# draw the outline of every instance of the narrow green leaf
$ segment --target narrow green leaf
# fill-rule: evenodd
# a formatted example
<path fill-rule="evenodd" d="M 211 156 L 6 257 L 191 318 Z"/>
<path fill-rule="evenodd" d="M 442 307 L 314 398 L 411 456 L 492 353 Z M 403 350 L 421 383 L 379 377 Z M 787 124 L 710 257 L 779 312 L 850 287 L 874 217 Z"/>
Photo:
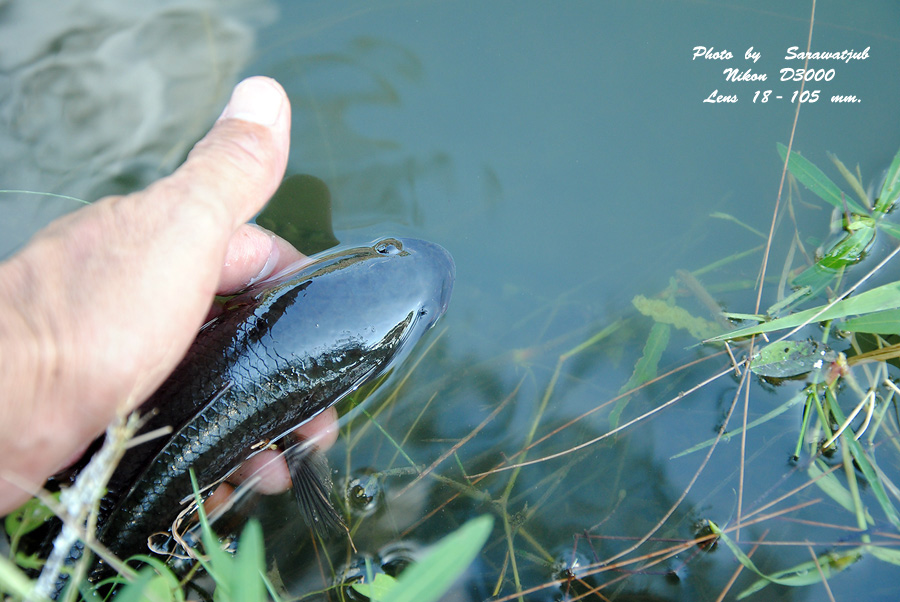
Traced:
<path fill-rule="evenodd" d="M 900 239 L 900 227 L 896 224 L 890 223 L 883 220 L 877 222 L 877 228 L 895 238 Z"/>
<path fill-rule="evenodd" d="M 767 238 L 766 234 L 747 224 L 730 214 L 722 212 L 712 212 L 709 217 L 733 222 L 765 240 Z"/>
<path fill-rule="evenodd" d="M 231 591 L 233 600 L 245 602 L 265 601 L 265 585 L 261 577 L 265 570 L 262 529 L 258 521 L 250 520 L 244 529 L 240 537 L 232 571 L 229 576 L 232 583 Z"/>
<path fill-rule="evenodd" d="M 894 204 L 900 196 L 900 151 L 897 152 L 889 168 L 883 185 L 878 197 L 875 210 L 881 213 L 886 213 L 891 210 Z"/>
<path fill-rule="evenodd" d="M 867 455 L 860 444 L 852 437 L 843 437 L 843 439 L 849 445 L 851 453 L 858 466 L 869 483 L 871 489 L 885 514 L 890 521 L 896 528 L 900 528 L 900 516 L 887 494 L 882 483 L 878 469 L 874 464 L 874 460 Z M 844 417 L 837 418 L 843 423 Z"/>
<path fill-rule="evenodd" d="M 671 327 L 667 324 L 655 322 L 649 334 L 643 350 L 643 354 L 636 364 L 632 375 L 619 391 L 620 394 L 630 390 L 656 377 L 658 373 L 658 363 L 669 342 Z M 618 401 L 609 418 L 611 428 L 616 428 L 621 414 L 630 401 L 631 397 L 627 396 Z"/>
<path fill-rule="evenodd" d="M 669 342 L 671 327 L 665 324 L 655 323 L 650 332 L 643 350 L 642 356 L 636 364 L 633 373 L 623 389 L 628 390 L 651 380 L 657 376 L 659 361 Z"/>
<path fill-rule="evenodd" d="M 811 479 L 817 479 L 815 483 L 817 487 L 843 508 L 852 513 L 856 513 L 856 506 L 852 495 L 850 492 L 833 473 L 826 474 L 822 476 L 825 472 L 820 465 L 822 461 L 817 461 L 810 465 L 807 471 Z M 874 524 L 874 520 L 867 511 L 865 517 L 867 523 Z"/>
<path fill-rule="evenodd" d="M 853 549 L 837 552 L 829 552 L 820 556 L 814 561 L 810 560 L 770 575 L 761 575 L 762 579 L 755 582 L 740 593 L 736 599 L 743 599 L 764 588 L 770 583 L 776 583 L 783 586 L 804 587 L 822 582 L 823 576 L 826 580 L 835 574 L 842 571 L 862 558 L 862 548 L 853 548 Z"/>
<path fill-rule="evenodd" d="M 466 522 L 461 528 L 440 540 L 422 560 L 410 567 L 401 574 L 396 585 L 382 602 L 432 602 L 439 599 L 465 571 L 483 547 L 493 527 L 493 516 L 484 515 Z"/>
<path fill-rule="evenodd" d="M 806 297 L 812 296 L 812 291 L 810 287 L 802 287 L 795 291 L 787 297 L 775 303 L 766 310 L 766 316 L 773 317 L 777 317 L 785 308 L 789 308 Z M 749 319 L 756 321 L 762 321 L 762 318 L 751 315 Z M 748 319 L 746 318 L 732 318 L 735 319 Z M 741 314 L 728 314 L 738 316 Z"/>
<path fill-rule="evenodd" d="M 371 583 L 355 583 L 351 585 L 354 590 L 363 595 L 376 602 L 381 602 L 386 599 L 388 595 L 397 585 L 397 579 L 384 573 L 377 573 Z"/>
<path fill-rule="evenodd" d="M 842 192 L 819 168 L 795 151 L 791 151 L 788 169 L 795 178 L 809 190 L 833 206 L 843 212 L 846 206 L 851 212 L 864 215 L 869 213 L 851 197 Z M 787 155 L 787 147 L 778 142 L 777 149 L 779 154 L 784 162 Z"/>
<path fill-rule="evenodd" d="M 218 539 L 211 527 L 200 494 L 200 489 L 192 468 L 190 474 L 199 520 L 201 527 L 201 537 L 206 558 L 200 557 L 200 563 L 219 585 L 225 585 L 223 593 L 226 597 L 230 595 L 226 579 L 226 575 L 231 572 L 231 564 L 233 559 L 220 547 Z"/>
<path fill-rule="evenodd" d="M 899 550 L 877 546 L 870 546 L 865 549 L 878 559 L 896 565 L 900 566 L 900 550 Z"/>
<path fill-rule="evenodd" d="M 841 329 L 848 331 L 855 332 L 872 333 L 885 335 L 894 334 L 900 334 L 900 309 L 893 309 L 874 313 L 850 319 L 841 324 Z"/>
<path fill-rule="evenodd" d="M 887 494 L 882 483 L 878 469 L 874 463 L 874 459 L 870 458 L 857 440 L 845 433 L 840 440 L 847 445 L 859 469 L 868 482 L 872 492 L 875 496 L 886 516 L 895 527 L 900 528 L 900 516 Z M 828 408 L 838 423 L 844 423 L 846 418 L 836 399 L 826 390 L 826 400 L 828 404 Z"/>
<path fill-rule="evenodd" d="M 137 554 L 130 557 L 128 561 L 137 561 L 146 565 L 155 570 L 159 577 L 166 582 L 176 601 L 181 602 L 185 600 L 184 593 L 179 583 L 179 578 L 161 557 L 142 554 Z M 122 579 L 118 575 L 115 579 Z M 122 581 L 123 584 L 127 584 L 127 581 Z"/>
<path fill-rule="evenodd" d="M 831 153 L 827 153 L 829 157 L 838 169 L 841 174 L 862 203 L 867 209 L 871 209 L 871 204 L 866 192 L 857 176 L 847 169 L 837 156 Z"/>
<path fill-rule="evenodd" d="M 115 595 L 116 602 L 174 602 L 171 584 L 165 576 L 159 574 L 151 567 L 146 567 L 139 572 L 137 580 L 128 584 Z"/>
<path fill-rule="evenodd" d="M 810 561 L 802 563 L 788 569 L 776 572 L 768 575 L 761 572 L 747 555 L 723 532 L 710 520 L 709 525 L 713 532 L 717 534 L 743 566 L 757 574 L 761 579 L 752 584 L 738 595 L 738 599 L 743 599 L 772 583 L 785 586 L 800 587 L 822 582 L 822 574 L 827 579 L 833 574 L 846 568 L 862 557 L 863 548 L 854 548 L 838 552 L 830 552 L 818 557 L 816 562 Z"/>
<path fill-rule="evenodd" d="M 806 399 L 806 394 L 801 391 L 796 394 L 788 401 L 758 418 L 747 424 L 747 430 L 749 431 L 759 425 L 779 416 Z M 676 459 L 709 447 L 715 442 L 715 436 L 691 447 L 677 454 L 670 457 L 670 459 Z M 728 431 L 721 439 L 722 443 L 727 442 L 733 437 L 741 433 L 743 428 L 739 427 L 734 430 Z"/>
<path fill-rule="evenodd" d="M 23 572 L 4 556 L 0 556 L 0 592 L 4 592 L 15 596 L 22 599 L 28 599 L 32 594 L 33 584 Z"/>
<path fill-rule="evenodd" d="M 893 282 L 842 300 L 836 303 L 822 313 L 823 306 L 817 307 L 758 325 L 739 329 L 708 339 L 708 342 L 727 340 L 796 327 L 815 319 L 817 322 L 842 318 L 852 315 L 861 315 L 891 309 L 900 309 L 900 282 Z"/>

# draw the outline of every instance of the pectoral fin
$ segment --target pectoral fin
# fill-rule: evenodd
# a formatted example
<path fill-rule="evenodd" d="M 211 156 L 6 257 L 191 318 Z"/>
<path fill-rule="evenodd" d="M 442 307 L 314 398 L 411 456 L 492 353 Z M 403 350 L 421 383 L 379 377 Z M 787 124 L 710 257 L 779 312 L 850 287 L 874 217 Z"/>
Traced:
<path fill-rule="evenodd" d="M 301 441 L 285 451 L 285 456 L 292 481 L 292 488 L 306 523 L 320 536 L 332 531 L 349 531 L 339 513 L 331 503 L 330 496 L 333 486 L 330 474 L 330 469 L 324 454 L 312 443 Z"/>

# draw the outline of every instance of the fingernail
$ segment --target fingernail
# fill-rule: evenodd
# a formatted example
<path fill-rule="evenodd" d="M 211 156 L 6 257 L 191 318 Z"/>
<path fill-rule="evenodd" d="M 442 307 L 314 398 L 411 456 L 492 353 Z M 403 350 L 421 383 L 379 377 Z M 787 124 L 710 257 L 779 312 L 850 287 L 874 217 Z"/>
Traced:
<path fill-rule="evenodd" d="M 231 119 L 238 119 L 259 124 L 269 127 L 275 124 L 281 111 L 283 100 L 283 96 L 277 83 L 270 78 L 258 77 L 253 77 L 240 82 L 235 88 L 227 105 L 218 120 Z"/>
<path fill-rule="evenodd" d="M 254 284 L 269 277 L 272 273 L 277 264 L 280 257 L 280 251 L 275 241 L 275 235 L 260 227 L 255 224 L 250 224 L 269 235 L 271 246 L 266 262 L 258 274 L 249 280 L 247 284 L 249 286 Z"/>

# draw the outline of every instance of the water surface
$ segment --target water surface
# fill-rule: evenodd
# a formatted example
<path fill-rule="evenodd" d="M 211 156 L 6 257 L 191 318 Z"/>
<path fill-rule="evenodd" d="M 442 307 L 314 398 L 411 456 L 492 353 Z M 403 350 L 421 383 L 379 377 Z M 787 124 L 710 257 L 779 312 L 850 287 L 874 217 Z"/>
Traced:
<path fill-rule="evenodd" d="M 559 586 L 539 587 L 553 578 L 553 559 L 576 546 L 586 563 L 607 559 L 651 531 L 681 496 L 703 460 L 703 452 L 672 460 L 672 456 L 716 434 L 738 384 L 727 376 L 613 437 L 547 462 L 487 477 L 470 489 L 471 476 L 490 469 L 574 418 L 590 413 L 528 451 L 529 460 L 563 451 L 609 432 L 612 404 L 640 358 L 653 322 L 635 311 L 632 298 L 661 294 L 679 270 L 693 271 L 763 244 L 752 230 L 712 215 L 727 214 L 757 231 L 768 232 L 782 171 L 775 143 L 789 141 L 796 105 L 788 100 L 799 84 L 778 81 L 787 47 L 806 47 L 811 7 L 808 3 L 754 2 L 395 2 L 391 3 L 234 1 L 224 9 L 205 2 L 173 2 L 131 9 L 103 2 L 70 2 L 67 10 L 49 19 L 25 2 L 10 0 L 0 4 L 0 147 L 3 188 L 53 192 L 92 200 L 106 193 L 131 191 L 172 170 L 219 113 L 233 83 L 257 72 L 277 78 L 290 93 L 295 117 L 288 175 L 312 174 L 328 188 L 337 238 L 346 243 L 409 234 L 439 242 L 454 254 L 458 276 L 450 311 L 395 397 L 383 392 L 329 454 L 340 478 L 378 474 L 388 501 L 354 524 L 353 538 L 361 553 L 386 555 L 398 541 L 410 547 L 429 543 L 478 513 L 495 513 L 499 525 L 465 587 L 475 600 L 535 588 L 528 600 L 563 599 Z M 868 60 L 823 63 L 836 77 L 818 84 L 823 99 L 801 109 L 793 146 L 839 181 L 828 151 L 875 185 L 900 145 L 896 126 L 900 45 L 895 30 L 900 11 L 893 2 L 816 3 L 813 50 L 869 49 Z M 691 549 L 656 566 L 628 565 L 586 579 L 611 599 L 714 600 L 740 565 L 722 544 L 711 554 Z M 762 538 L 796 544 L 761 546 L 753 558 L 764 572 L 784 569 L 841 546 L 846 529 L 812 527 L 803 520 L 852 527 L 855 519 L 814 486 L 792 496 L 778 508 L 819 499 L 811 507 L 743 529 L 743 551 Z M 690 540 L 704 518 L 726 527 L 738 511 L 740 444 L 723 442 L 671 516 L 631 558 Z M 790 463 L 801 419 L 798 406 L 747 437 L 742 505 L 746 514 L 809 480 L 802 463 Z M 674 330 L 658 372 L 705 360 L 637 392 L 623 411 L 620 424 L 670 400 L 728 366 L 726 360 L 682 330 Z M 265 500 L 267 526 L 286 589 L 299 594 L 326 587 L 302 525 L 284 521 L 291 499 Z M 734 311 L 753 312 L 761 253 L 700 275 L 716 300 Z M 75 204 L 4 193 L 0 229 L 7 250 L 21 243 L 20 234 Z M 867 558 L 828 582 L 837 600 L 865 590 L 868 599 L 896 599 L 897 569 Z M 813 249 L 828 236 L 830 210 L 806 191 L 793 200 L 800 237 Z M 753 382 L 749 404 L 751 420 L 790 398 L 804 383 L 772 387 Z M 769 274 L 778 280 L 793 233 L 791 217 L 782 218 L 774 244 Z M 767 587 L 766 599 L 824 599 L 822 584 L 801 588 Z M 411 488 L 413 469 L 429 466 L 478 426 L 478 434 Z M 726 82 L 721 70 L 731 65 L 769 75 L 766 82 Z M 730 62 L 691 59 L 696 45 L 732 51 Z M 349 559 L 346 542 L 336 540 L 324 551 L 335 570 Z M 740 96 L 737 105 L 703 103 L 713 90 Z M 733 599 L 756 578 L 745 569 L 725 598 Z M 271 222 L 288 233 L 305 218 L 287 213 Z M 832 94 L 856 94 L 862 102 L 846 106 L 830 103 Z M 712 321 L 704 305 L 686 296 L 683 307 Z M 896 534 L 869 498 L 877 530 Z M 783 100 L 752 103 L 754 91 L 768 89 Z M 762 308 L 777 300 L 777 282 L 765 288 Z M 750 46 L 762 56 L 755 65 L 742 59 Z M 503 515 L 511 522 L 509 540 L 501 527 Z"/>

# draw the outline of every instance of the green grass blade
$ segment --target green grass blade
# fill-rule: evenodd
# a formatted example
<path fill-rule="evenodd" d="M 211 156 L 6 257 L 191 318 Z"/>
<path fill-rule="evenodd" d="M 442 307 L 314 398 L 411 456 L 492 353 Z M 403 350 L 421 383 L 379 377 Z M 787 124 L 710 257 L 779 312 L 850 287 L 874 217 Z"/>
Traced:
<path fill-rule="evenodd" d="M 877 223 L 877 228 L 895 238 L 900 239 L 900 226 L 882 220 Z"/>
<path fill-rule="evenodd" d="M 853 548 L 853 549 L 837 552 L 829 552 L 820 556 L 814 561 L 807 561 L 785 570 L 768 575 L 761 575 L 762 579 L 756 581 L 740 593 L 736 599 L 743 599 L 762 589 L 771 583 L 776 583 L 783 586 L 800 587 L 810 586 L 822 582 L 823 578 L 827 580 L 835 574 L 842 571 L 863 557 L 863 548 Z"/>
<path fill-rule="evenodd" d="M 421 561 L 413 565 L 401 574 L 396 586 L 386 596 L 382 602 L 432 602 L 440 598 L 466 570 L 482 549 L 493 528 L 493 516 L 484 515 L 466 522 L 461 528 L 440 540 Z"/>
<path fill-rule="evenodd" d="M 364 596 L 376 602 L 380 602 L 386 599 L 389 594 L 397 585 L 397 579 L 384 573 L 379 573 L 374 576 L 371 582 L 363 583 L 355 583 L 351 585 L 352 589 Z"/>
<path fill-rule="evenodd" d="M 707 342 L 721 341 L 796 327 L 813 320 L 817 322 L 844 318 L 848 316 L 868 314 L 880 311 L 900 308 L 900 282 L 893 282 L 842 300 L 834 304 L 826 310 L 822 311 L 825 306 L 820 306 L 758 325 L 739 329 L 711 338 Z"/>
<path fill-rule="evenodd" d="M 859 214 L 868 214 L 868 211 L 847 195 L 836 185 L 816 166 L 796 152 L 792 150 L 787 168 L 795 178 L 809 190 L 833 206 L 843 212 L 846 206 L 851 212 Z M 776 149 L 784 162 L 787 155 L 787 148 L 779 142 Z"/>
<path fill-rule="evenodd" d="M 883 185 L 876 202 L 875 211 L 882 213 L 887 213 L 893 206 L 900 195 L 900 151 L 897 152 L 889 168 Z"/>
<path fill-rule="evenodd" d="M 620 395 L 641 385 L 656 377 L 658 373 L 658 365 L 662 354 L 668 346 L 671 329 L 671 325 L 655 322 L 649 334 L 643 350 L 643 354 L 636 364 L 632 375 L 619 391 Z M 610 428 L 617 428 L 620 416 L 632 397 L 626 396 L 618 401 L 609 418 Z"/>
<path fill-rule="evenodd" d="M 233 571 L 228 575 L 232 583 L 231 589 L 233 600 L 245 602 L 265 601 L 265 585 L 261 577 L 265 571 L 262 528 L 257 520 L 250 520 L 244 529 L 239 539 L 237 552 L 233 564 Z"/>
<path fill-rule="evenodd" d="M 136 561 L 148 565 L 148 568 L 155 569 L 161 581 L 167 585 L 174 596 L 175 602 L 184 602 L 185 598 L 179 582 L 179 578 L 167 564 L 165 561 L 158 557 L 142 554 L 138 554 L 129 558 L 129 562 Z M 125 581 L 123 588 L 123 592 L 133 585 Z M 119 593 L 115 599 L 119 601 Z"/>
<path fill-rule="evenodd" d="M 834 473 L 826 474 L 822 462 L 819 460 L 814 463 L 810 464 L 807 471 L 811 479 L 816 480 L 816 486 L 843 508 L 849 512 L 856 513 L 856 505 L 852 494 L 840 481 Z M 865 519 L 868 524 L 874 524 L 874 520 L 866 510 Z"/>
<path fill-rule="evenodd" d="M 840 160 L 837 156 L 831 153 L 827 153 L 828 156 L 835 165 L 848 184 L 860 200 L 861 204 L 869 210 L 871 209 L 871 204 L 867 194 L 860 181 Z"/>
<path fill-rule="evenodd" d="M 197 511 L 201 529 L 201 536 L 206 557 L 200 556 L 199 561 L 204 568 L 218 585 L 223 585 L 223 594 L 227 600 L 230 596 L 226 576 L 230 571 L 230 564 L 231 558 L 220 546 L 217 538 L 210 525 L 200 494 L 200 489 L 192 468 L 190 471 L 191 480 L 194 491 L 194 498 L 197 504 Z"/>
<path fill-rule="evenodd" d="M 866 550 L 875 557 L 885 562 L 900 566 L 900 550 L 899 550 L 877 546 L 869 546 Z"/>
<path fill-rule="evenodd" d="M 900 334 L 900 309 L 893 309 L 874 313 L 850 319 L 842 323 L 841 328 L 843 330 L 854 332 L 871 333 L 886 335 L 893 334 Z"/>
<path fill-rule="evenodd" d="M 820 583 L 823 575 L 826 579 L 848 567 L 862 557 L 863 548 L 855 548 L 838 552 L 830 552 L 818 557 L 816 561 L 810 561 L 802 563 L 788 569 L 776 572 L 769 575 L 762 573 L 745 553 L 722 531 L 714 523 L 710 522 L 710 527 L 714 533 L 718 535 L 743 566 L 758 575 L 761 579 L 752 584 L 738 595 L 738 599 L 743 599 L 762 589 L 771 583 L 793 587 L 800 587 Z"/>
<path fill-rule="evenodd" d="M 806 394 L 802 391 L 796 394 L 788 401 L 747 424 L 748 431 L 784 413 L 794 406 L 806 400 Z M 713 437 L 691 447 L 677 454 L 670 457 L 670 459 L 676 459 L 709 447 L 717 440 Z M 743 431 L 743 427 L 739 427 L 733 430 L 730 430 L 722 436 L 721 441 L 726 442 Z"/>
<path fill-rule="evenodd" d="M 139 574 L 137 579 L 126 586 L 115 596 L 116 602 L 174 602 L 172 584 L 166 576 L 159 574 L 151 567 L 145 567 Z M 177 579 L 174 584 L 177 589 Z"/>
<path fill-rule="evenodd" d="M 885 514 L 890 521 L 896 528 L 900 528 L 900 516 L 887 494 L 879 476 L 879 472 L 872 459 L 866 453 L 858 441 L 845 433 L 841 436 L 841 441 L 848 446 L 852 456 L 863 475 Z M 828 408 L 837 422 L 842 424 L 846 418 L 835 398 L 826 389 L 826 397 Z"/>
<path fill-rule="evenodd" d="M 4 556 L 0 556 L 0 591 L 22 599 L 26 599 L 32 596 L 33 584 L 23 572 Z"/>

